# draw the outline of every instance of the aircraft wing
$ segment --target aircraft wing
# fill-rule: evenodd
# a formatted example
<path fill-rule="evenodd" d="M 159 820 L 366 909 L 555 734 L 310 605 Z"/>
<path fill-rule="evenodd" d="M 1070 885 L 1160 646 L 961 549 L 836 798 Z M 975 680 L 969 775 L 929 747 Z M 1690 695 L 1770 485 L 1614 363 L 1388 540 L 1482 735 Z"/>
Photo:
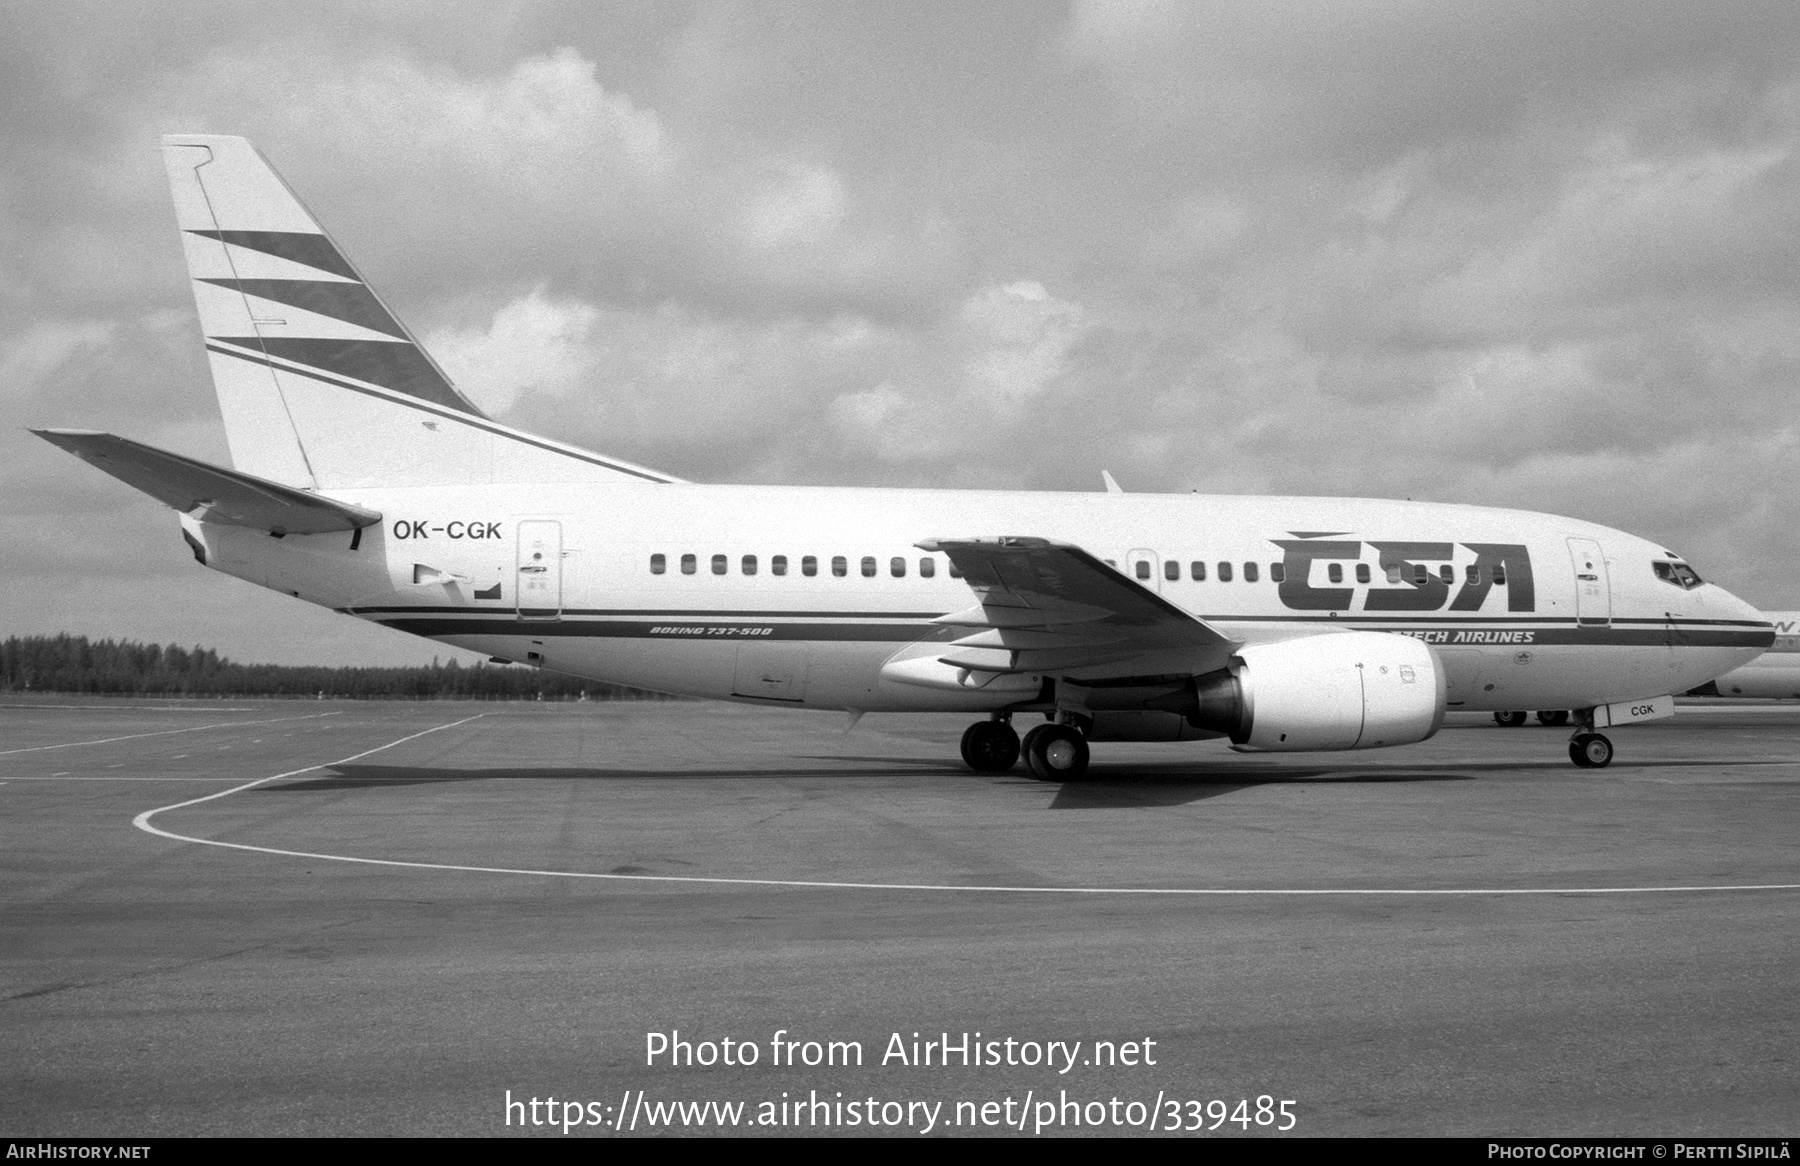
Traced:
<path fill-rule="evenodd" d="M 971 633 L 953 642 L 941 661 L 954 667 L 996 673 L 1035 673 L 1092 667 L 1156 652 L 1188 651 L 1198 655 L 1221 655 L 1238 643 L 1077 546 L 1041 538 L 1006 536 L 989 538 L 931 539 L 916 544 L 923 550 L 945 553 L 977 595 L 979 606 L 938 618 L 937 623 L 968 628 Z"/>
<path fill-rule="evenodd" d="M 192 513 L 202 520 L 285 534 L 305 534 L 352 530 L 381 522 L 378 512 L 207 463 L 110 434 L 79 430 L 46 429 L 31 431 L 111 475 L 183 513 Z"/>

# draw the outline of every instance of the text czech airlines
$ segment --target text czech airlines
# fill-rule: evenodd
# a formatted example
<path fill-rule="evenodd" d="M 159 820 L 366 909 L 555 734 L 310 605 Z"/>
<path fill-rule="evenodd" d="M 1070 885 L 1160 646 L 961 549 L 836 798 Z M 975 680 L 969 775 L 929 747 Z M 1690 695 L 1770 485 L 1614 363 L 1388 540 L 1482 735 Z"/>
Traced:
<path fill-rule="evenodd" d="M 502 521 L 456 520 L 435 525 L 426 520 L 401 520 L 392 524 L 392 535 L 397 540 L 410 540 L 427 539 L 439 534 L 454 540 L 495 540 L 501 538 Z"/>
<path fill-rule="evenodd" d="M 1536 642 L 1536 632 L 1531 630 L 1497 630 L 1395 629 L 1398 634 L 1407 635 L 1432 644 L 1531 644 Z"/>

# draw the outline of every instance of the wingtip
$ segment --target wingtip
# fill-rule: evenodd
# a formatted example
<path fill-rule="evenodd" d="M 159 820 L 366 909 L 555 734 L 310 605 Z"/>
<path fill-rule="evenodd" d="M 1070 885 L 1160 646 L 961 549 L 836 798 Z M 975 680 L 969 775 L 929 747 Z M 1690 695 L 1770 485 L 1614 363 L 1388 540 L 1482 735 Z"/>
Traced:
<path fill-rule="evenodd" d="M 50 443 L 66 450 L 72 450 L 77 445 L 92 439 L 111 436 L 101 431 L 50 427 L 42 428 L 28 428 L 28 431 Z"/>

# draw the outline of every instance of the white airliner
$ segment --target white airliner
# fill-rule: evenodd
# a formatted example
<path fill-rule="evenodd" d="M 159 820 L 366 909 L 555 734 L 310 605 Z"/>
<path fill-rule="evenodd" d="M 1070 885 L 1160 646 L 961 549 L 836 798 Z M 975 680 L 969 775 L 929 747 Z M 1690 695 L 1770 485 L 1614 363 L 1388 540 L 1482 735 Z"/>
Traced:
<path fill-rule="evenodd" d="M 1579 766 L 1606 766 L 1614 750 L 1600 729 L 1672 715 L 1673 696 L 1752 659 L 1775 638 L 1767 620 L 1656 543 L 1577 519 L 1481 507 L 1363 499 L 1125 494 L 1110 480 L 1095 494 L 701 485 L 490 421 L 448 381 L 257 151 L 241 138 L 180 135 L 163 139 L 180 231 L 234 467 L 227 470 L 107 434 L 53 428 L 40 435 L 178 510 L 184 537 L 201 564 L 319 605 L 497 658 L 644 689 L 780 706 L 863 711 L 926 710 L 973 713 L 961 754 L 976 771 L 1005 772 L 1020 758 L 1041 779 L 1081 776 L 1093 741 L 1226 739 L 1244 751 L 1350 750 L 1423 741 L 1451 710 L 1574 709 L 1570 756 Z M 1037 714 L 1022 744 L 1011 721 Z"/>
<path fill-rule="evenodd" d="M 1694 695 L 1773 699 L 1800 699 L 1800 612 L 1767 612 L 1764 616 L 1772 622 L 1775 633 L 1773 645 L 1757 658 L 1693 690 Z"/>

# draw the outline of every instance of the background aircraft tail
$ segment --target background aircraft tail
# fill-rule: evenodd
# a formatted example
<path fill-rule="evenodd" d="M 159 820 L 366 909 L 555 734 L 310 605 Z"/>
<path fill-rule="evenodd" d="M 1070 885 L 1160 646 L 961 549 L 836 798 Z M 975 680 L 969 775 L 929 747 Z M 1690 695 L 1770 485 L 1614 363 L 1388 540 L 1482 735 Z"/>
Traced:
<path fill-rule="evenodd" d="M 372 290 L 265 159 L 244 138 L 170 134 L 163 148 L 194 295 L 234 466 L 245 473 L 300 488 L 638 480 L 669 482 L 679 479 L 506 427 L 486 417 L 454 385 Z"/>

